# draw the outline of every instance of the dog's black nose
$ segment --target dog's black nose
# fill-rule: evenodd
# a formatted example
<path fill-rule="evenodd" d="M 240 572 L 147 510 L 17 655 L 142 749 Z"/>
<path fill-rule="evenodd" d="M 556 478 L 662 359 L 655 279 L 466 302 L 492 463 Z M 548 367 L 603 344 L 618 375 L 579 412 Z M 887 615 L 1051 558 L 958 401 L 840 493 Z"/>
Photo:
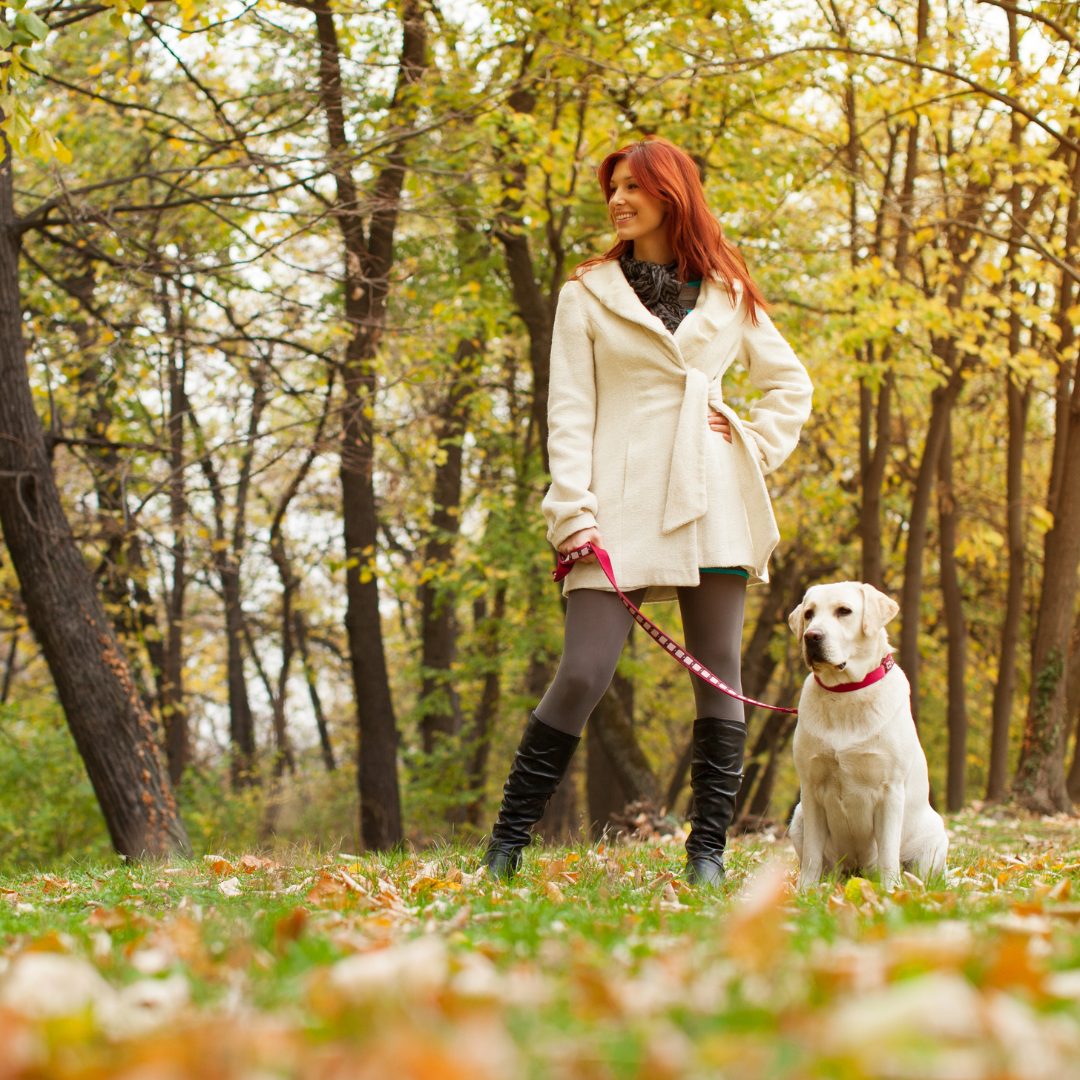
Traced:
<path fill-rule="evenodd" d="M 806 658 L 812 662 L 823 660 L 823 656 L 825 636 L 824 632 L 820 630 L 811 628 L 806 630 L 803 635 Z"/>

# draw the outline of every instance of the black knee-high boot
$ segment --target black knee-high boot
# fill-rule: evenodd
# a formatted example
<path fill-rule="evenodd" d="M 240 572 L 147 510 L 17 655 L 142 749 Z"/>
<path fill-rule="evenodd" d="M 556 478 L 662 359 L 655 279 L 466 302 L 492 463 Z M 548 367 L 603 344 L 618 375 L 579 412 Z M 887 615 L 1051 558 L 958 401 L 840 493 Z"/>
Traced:
<path fill-rule="evenodd" d="M 516 753 L 503 793 L 503 797 L 497 821 L 491 831 L 491 837 L 484 861 L 489 873 L 500 877 L 511 878 L 520 866 L 522 849 L 530 842 L 530 829 L 542 816 L 547 804 L 566 772 L 580 739 L 549 726 L 533 713 L 530 717 Z"/>
<path fill-rule="evenodd" d="M 691 831 L 686 842 L 688 880 L 695 884 L 715 885 L 724 879 L 723 857 L 727 831 L 734 817 L 736 798 L 741 784 L 746 725 L 736 719 L 700 718 L 694 722 L 691 767 L 691 783 L 694 803 L 691 818 Z"/>

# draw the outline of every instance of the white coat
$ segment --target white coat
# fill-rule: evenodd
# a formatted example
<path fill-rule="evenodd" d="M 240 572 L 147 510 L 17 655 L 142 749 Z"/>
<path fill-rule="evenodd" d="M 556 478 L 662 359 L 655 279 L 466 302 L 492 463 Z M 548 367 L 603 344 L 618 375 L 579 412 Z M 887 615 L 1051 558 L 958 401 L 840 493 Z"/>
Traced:
<path fill-rule="evenodd" d="M 698 585 L 700 567 L 745 567 L 753 580 L 767 581 L 767 562 L 780 537 L 763 476 L 780 466 L 794 449 L 810 410 L 812 387 L 807 372 L 764 311 L 759 311 L 756 327 L 719 280 L 704 279 L 696 306 L 673 334 L 639 300 L 616 261 L 606 261 L 563 286 L 559 297 L 552 340 L 548 412 L 551 485 L 543 501 L 548 540 L 556 547 L 578 530 L 597 526 L 622 589 L 648 588 L 647 601 L 672 598 L 676 586 Z M 737 358 L 747 366 L 751 384 L 761 392 L 745 421 L 723 402 L 722 376 Z M 599 565 L 578 565 L 566 579 L 565 589 L 611 589 Z M 728 417 L 733 442 L 707 427 L 709 405 Z"/>

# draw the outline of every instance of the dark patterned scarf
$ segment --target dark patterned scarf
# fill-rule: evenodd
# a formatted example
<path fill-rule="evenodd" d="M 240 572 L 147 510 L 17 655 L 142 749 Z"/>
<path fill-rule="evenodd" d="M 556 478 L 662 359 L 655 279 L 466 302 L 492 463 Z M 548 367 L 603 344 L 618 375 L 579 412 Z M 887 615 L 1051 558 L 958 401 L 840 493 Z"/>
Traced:
<path fill-rule="evenodd" d="M 673 333 L 685 317 L 686 311 L 679 299 L 682 284 L 677 275 L 677 262 L 664 265 L 635 259 L 625 252 L 618 261 L 627 280 L 644 306 L 661 320 L 667 329 Z"/>

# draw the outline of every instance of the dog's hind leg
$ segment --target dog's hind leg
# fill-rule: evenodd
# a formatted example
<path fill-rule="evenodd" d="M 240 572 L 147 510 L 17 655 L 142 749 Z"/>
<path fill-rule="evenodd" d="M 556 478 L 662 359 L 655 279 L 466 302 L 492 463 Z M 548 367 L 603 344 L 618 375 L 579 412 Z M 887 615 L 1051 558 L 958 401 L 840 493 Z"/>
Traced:
<path fill-rule="evenodd" d="M 916 873 L 921 880 L 925 882 L 932 877 L 943 875 L 946 870 L 949 841 L 947 835 L 943 832 L 927 837 L 912 862 Z"/>

